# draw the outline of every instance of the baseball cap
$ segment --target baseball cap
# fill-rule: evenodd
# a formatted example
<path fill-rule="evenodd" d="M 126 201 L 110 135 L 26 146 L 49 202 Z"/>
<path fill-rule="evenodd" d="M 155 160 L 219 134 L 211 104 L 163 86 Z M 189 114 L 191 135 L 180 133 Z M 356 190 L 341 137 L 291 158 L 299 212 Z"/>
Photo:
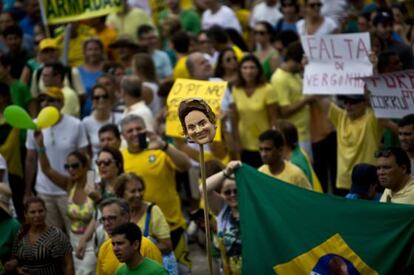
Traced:
<path fill-rule="evenodd" d="M 374 17 L 373 21 L 373 25 L 376 26 L 381 23 L 383 24 L 386 23 L 393 23 L 394 20 L 392 14 L 386 11 L 379 11 L 377 15 Z"/>
<path fill-rule="evenodd" d="M 42 51 L 46 49 L 54 49 L 58 50 L 59 48 L 57 43 L 55 39 L 50 38 L 46 38 L 42 40 L 41 40 L 39 44 L 39 50 Z"/>

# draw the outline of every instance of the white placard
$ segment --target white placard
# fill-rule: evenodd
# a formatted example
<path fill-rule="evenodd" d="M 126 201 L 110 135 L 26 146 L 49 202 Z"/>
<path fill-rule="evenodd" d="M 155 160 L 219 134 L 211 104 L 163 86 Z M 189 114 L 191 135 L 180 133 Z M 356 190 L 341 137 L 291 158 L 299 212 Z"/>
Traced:
<path fill-rule="evenodd" d="M 373 67 L 369 59 L 369 55 L 371 51 L 369 33 L 357 33 L 355 34 L 345 34 L 314 36 L 301 36 L 301 40 L 303 48 L 308 59 L 308 63 L 305 68 L 303 84 L 304 88 L 304 94 L 364 94 L 364 83 L 359 77 L 372 76 Z"/>
<path fill-rule="evenodd" d="M 367 77 L 363 79 L 370 94 L 371 105 L 377 118 L 401 118 L 406 115 L 414 113 L 414 70 L 408 70 L 406 71 L 402 71 Z"/>

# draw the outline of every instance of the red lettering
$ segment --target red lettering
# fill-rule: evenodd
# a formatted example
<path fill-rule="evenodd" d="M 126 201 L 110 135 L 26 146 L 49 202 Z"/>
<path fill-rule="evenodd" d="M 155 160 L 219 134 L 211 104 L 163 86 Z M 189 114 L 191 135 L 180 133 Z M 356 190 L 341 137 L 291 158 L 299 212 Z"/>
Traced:
<path fill-rule="evenodd" d="M 336 54 L 335 49 L 335 42 L 334 44 L 333 39 L 330 39 L 331 49 L 333 57 L 333 58 L 338 59 L 342 59 L 342 56 Z"/>
<path fill-rule="evenodd" d="M 312 37 L 308 36 L 307 38 L 308 46 L 310 57 L 310 59 L 313 59 L 314 58 L 313 51 L 314 50 L 318 49 L 317 48 L 316 46 L 311 44 L 312 41 L 312 44 L 315 40 L 315 37 Z"/>
<path fill-rule="evenodd" d="M 352 53 L 352 49 L 351 44 L 352 46 L 351 42 L 352 44 L 353 39 L 344 39 L 344 41 L 347 45 L 347 47 L 349 54 L 349 56 L 352 60 L 353 56 Z"/>
<path fill-rule="evenodd" d="M 319 55 L 319 59 L 323 59 L 323 54 L 325 53 L 327 59 L 331 59 L 331 57 L 329 53 L 328 48 L 324 39 L 322 38 L 321 37 L 320 42 Z"/>
<path fill-rule="evenodd" d="M 357 51 L 356 58 L 359 59 L 362 54 L 362 57 L 368 57 L 369 55 L 369 51 L 368 51 L 366 46 L 363 40 L 364 39 L 359 38 L 358 41 L 357 47 Z"/>

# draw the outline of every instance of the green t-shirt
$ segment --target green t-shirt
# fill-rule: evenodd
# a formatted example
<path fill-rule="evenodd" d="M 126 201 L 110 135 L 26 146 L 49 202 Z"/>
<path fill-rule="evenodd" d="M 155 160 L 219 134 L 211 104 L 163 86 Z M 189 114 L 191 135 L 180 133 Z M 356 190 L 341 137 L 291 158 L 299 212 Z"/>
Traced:
<path fill-rule="evenodd" d="M 143 262 L 136 267 L 137 268 L 129 269 L 126 264 L 121 265 L 116 271 L 116 275 L 168 275 L 168 272 L 158 263 L 150 259 L 145 257 Z"/>
<path fill-rule="evenodd" d="M 13 105 L 14 104 L 26 109 L 29 102 L 32 98 L 28 86 L 23 82 L 19 80 L 14 80 L 10 86 L 10 92 Z"/>
<path fill-rule="evenodd" d="M 9 260 L 12 250 L 12 246 L 20 228 L 20 224 L 16 219 L 12 218 L 6 218 L 5 220 L 1 221 L 0 222 L 0 259 L 3 261 Z"/>

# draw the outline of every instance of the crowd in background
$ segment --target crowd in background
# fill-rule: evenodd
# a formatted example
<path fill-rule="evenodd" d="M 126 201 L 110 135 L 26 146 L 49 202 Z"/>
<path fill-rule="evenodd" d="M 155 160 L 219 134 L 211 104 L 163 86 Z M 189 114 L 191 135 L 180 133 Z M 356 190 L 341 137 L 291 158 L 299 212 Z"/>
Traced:
<path fill-rule="evenodd" d="M 203 247 L 203 204 L 199 187 L 199 149 L 185 138 L 166 136 L 167 96 L 178 78 L 209 81 L 226 81 L 228 85 L 221 104 L 221 140 L 209 144 L 206 149 L 207 191 L 213 235 L 215 273 L 239 275 L 242 262 L 237 193 L 234 172 L 240 165 L 247 164 L 282 181 L 317 192 L 330 193 L 352 199 L 367 199 L 385 202 L 414 204 L 414 119 L 414 114 L 400 119 L 377 119 L 370 106 L 369 91 L 362 95 L 320 96 L 303 94 L 303 71 L 307 61 L 299 36 L 369 32 L 371 41 L 371 61 L 376 74 L 414 69 L 414 2 L 383 0 L 244 0 L 123 0 L 122 10 L 108 15 L 63 25 L 45 26 L 37 0 L 2 0 L 0 7 L 0 211 L 0 274 L 190 274 L 192 269 L 189 242 L 199 242 Z M 19 105 L 35 119 L 41 108 L 55 106 L 61 114 L 55 126 L 40 131 L 16 129 L 4 121 L 2 113 L 10 105 Z"/>

